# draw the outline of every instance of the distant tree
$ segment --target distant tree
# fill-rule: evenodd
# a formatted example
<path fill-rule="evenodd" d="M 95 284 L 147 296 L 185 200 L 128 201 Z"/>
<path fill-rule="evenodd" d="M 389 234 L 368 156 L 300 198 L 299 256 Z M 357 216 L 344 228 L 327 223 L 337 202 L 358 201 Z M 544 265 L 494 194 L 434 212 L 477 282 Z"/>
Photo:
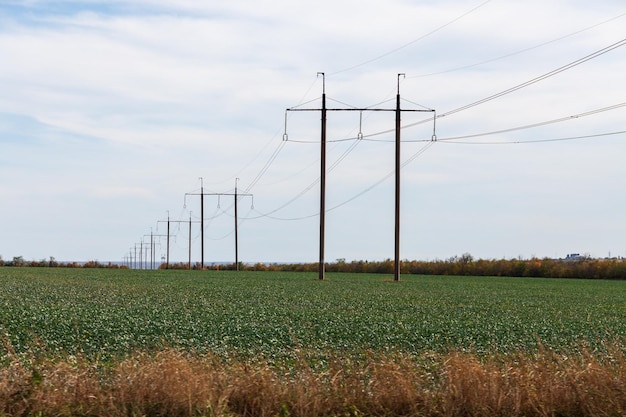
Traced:
<path fill-rule="evenodd" d="M 22 267 L 26 264 L 24 260 L 23 256 L 14 256 L 12 262 L 12 266 Z"/>
<path fill-rule="evenodd" d="M 459 259 L 459 263 L 460 262 L 464 264 L 468 264 L 474 261 L 474 257 L 469 253 L 465 252 Z"/>

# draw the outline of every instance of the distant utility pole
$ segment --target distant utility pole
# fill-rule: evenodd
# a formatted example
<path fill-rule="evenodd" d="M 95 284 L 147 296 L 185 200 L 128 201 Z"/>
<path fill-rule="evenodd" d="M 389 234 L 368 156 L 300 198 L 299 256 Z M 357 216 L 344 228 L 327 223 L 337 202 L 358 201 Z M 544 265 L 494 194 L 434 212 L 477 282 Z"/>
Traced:
<path fill-rule="evenodd" d="M 252 194 L 242 193 L 238 193 L 238 184 L 239 178 L 235 178 L 235 184 L 234 193 L 211 193 L 205 195 L 224 196 L 234 196 L 234 215 L 235 237 L 235 265 L 237 272 L 239 269 L 238 246 L 238 201 L 240 197 L 250 197 L 254 198 Z"/>
<path fill-rule="evenodd" d="M 203 178 L 199 177 L 201 184 L 201 189 L 200 193 L 186 193 L 185 196 L 190 195 L 199 195 L 201 203 L 201 213 L 200 217 L 201 231 L 201 269 L 204 270 L 204 196 L 205 194 L 203 188 Z"/>
<path fill-rule="evenodd" d="M 191 260 L 192 246 L 191 248 L 192 242 L 192 213 L 190 210 L 189 225 L 189 229 L 188 231 L 189 235 L 188 240 L 189 238 L 188 245 L 188 267 L 190 271 L 191 269 Z"/>
<path fill-rule="evenodd" d="M 128 263 L 128 265 L 127 265 L 129 269 L 132 269 L 133 267 L 134 258 L 133 257 L 133 249 L 132 246 L 129 250 Z"/>
<path fill-rule="evenodd" d="M 326 133 L 327 111 L 357 111 L 361 112 L 368 111 L 391 111 L 395 112 L 395 216 L 395 251 L 394 280 L 399 282 L 400 272 L 400 170 L 401 166 L 400 155 L 400 150 L 401 112 L 436 112 L 432 109 L 401 109 L 400 102 L 400 78 L 406 74 L 398 74 L 396 104 L 395 109 L 363 108 L 327 108 L 326 104 L 325 81 L 325 76 L 324 72 L 318 72 L 317 76 L 321 75 L 323 79 L 322 108 L 317 109 L 288 108 L 287 111 L 321 111 L 321 155 L 320 178 L 320 231 L 319 260 L 319 280 L 325 280 L 325 262 L 324 258 L 325 234 L 325 212 L 326 176 Z M 287 135 L 285 131 L 284 137 L 286 141 Z M 435 140 L 434 134 L 431 140 Z"/>
<path fill-rule="evenodd" d="M 139 269 L 144 269 L 143 266 L 143 238 L 142 238 L 139 244 L 140 245 L 139 248 Z"/>
<path fill-rule="evenodd" d="M 170 223 L 189 223 L 189 269 L 191 269 L 191 224 L 193 223 L 191 217 L 191 211 L 190 213 L 190 217 L 188 221 L 176 220 L 170 220 L 169 211 L 168 212 L 168 216 L 167 221 L 157 221 L 157 230 L 158 228 L 158 223 L 167 223 L 167 248 L 166 269 L 169 269 L 170 259 Z"/>
<path fill-rule="evenodd" d="M 151 231 L 150 235 L 144 235 L 144 237 L 150 236 L 150 268 L 148 268 L 152 270 L 155 269 L 155 248 L 156 246 L 154 242 L 154 238 L 157 237 L 164 237 L 167 235 L 159 234 L 153 234 L 151 229 Z M 147 263 L 147 258 L 146 261 Z"/>
<path fill-rule="evenodd" d="M 202 185 L 200 194 L 194 193 L 186 193 L 185 195 L 201 195 L 201 227 L 202 231 L 201 236 L 201 242 L 202 246 L 201 251 L 202 252 L 201 259 L 201 266 L 204 270 L 204 222 L 203 224 L 204 216 L 204 196 L 234 196 L 234 206 L 235 236 L 235 260 L 236 270 L 239 270 L 238 249 L 238 200 L 242 197 L 253 197 L 253 194 L 243 193 L 238 193 L 237 184 L 240 178 L 235 178 L 235 188 L 234 193 L 204 193 Z"/>
<path fill-rule="evenodd" d="M 169 269 L 170 257 L 170 220 L 169 211 L 167 211 L 168 216 L 167 217 L 167 228 L 166 259 L 166 269 Z M 165 221 L 157 221 L 157 231 L 158 229 L 158 224 Z"/>

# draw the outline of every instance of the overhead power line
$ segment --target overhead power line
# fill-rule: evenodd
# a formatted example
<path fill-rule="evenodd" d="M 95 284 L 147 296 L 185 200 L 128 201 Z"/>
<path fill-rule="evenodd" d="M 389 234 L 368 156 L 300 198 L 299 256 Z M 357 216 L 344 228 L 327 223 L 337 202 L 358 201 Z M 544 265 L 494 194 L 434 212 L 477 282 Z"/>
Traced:
<path fill-rule="evenodd" d="M 542 75 L 503 91 L 466 105 L 439 115 L 440 118 L 454 114 L 493 100 L 539 82 L 589 61 L 605 54 L 626 44 L 626 39 L 619 40 L 620 41 L 608 46 L 570 63 Z"/>
<path fill-rule="evenodd" d="M 548 125 L 561 122 L 573 120 L 592 115 L 620 108 L 626 106 L 626 101 L 618 104 L 582 113 L 564 117 L 547 121 L 532 124 L 523 126 L 505 129 L 484 133 L 444 138 L 439 138 L 438 141 L 448 141 L 480 137 L 511 132 Z"/>
<path fill-rule="evenodd" d="M 330 76 L 338 74 L 352 70 L 366 65 L 384 58 L 391 55 L 416 43 L 434 34 L 458 21 L 481 8 L 492 1 L 491 0 L 487 0 L 482 3 L 450 21 L 423 35 L 405 44 L 364 62 L 327 74 Z"/>
<path fill-rule="evenodd" d="M 438 137 L 437 141 L 441 142 L 452 141 L 459 141 L 463 139 L 475 138 L 523 130 L 568 121 L 579 119 L 588 116 L 624 107 L 626 107 L 626 102 L 622 102 L 617 104 L 581 113 L 554 119 L 521 126 L 493 131 L 452 137 Z M 392 140 L 370 139 L 365 138 L 364 141 L 379 142 L 393 142 Z M 403 142 L 430 142 L 432 139 L 419 139 L 417 140 L 406 140 Z M 354 137 L 349 140 L 356 140 Z M 546 141 L 550 141 L 553 139 L 543 140 Z M 344 141 L 347 139 L 343 139 L 340 141 Z M 594 136 L 593 134 L 588 137 Z"/>
<path fill-rule="evenodd" d="M 475 142 L 451 140 L 442 140 L 441 143 L 451 144 L 474 145 L 502 145 L 521 144 L 540 143 L 553 142 L 577 140 L 596 138 L 610 136 L 625 134 L 626 130 L 620 131 L 578 136 L 558 138 L 544 139 L 527 140 L 507 141 Z"/>
<path fill-rule="evenodd" d="M 507 58 L 540 48 L 542 47 L 582 33 L 623 17 L 626 16 L 626 11 L 616 16 L 598 23 L 548 41 L 536 45 L 512 52 L 493 58 L 472 64 L 462 66 L 454 68 L 431 73 L 409 76 L 406 78 L 421 78 L 431 76 L 444 74 L 461 70 L 472 68 Z"/>
<path fill-rule="evenodd" d="M 469 135 L 441 138 L 437 138 L 437 142 L 453 144 L 465 144 L 486 145 L 509 144 L 535 143 L 578 140 L 617 135 L 626 133 L 626 131 L 606 132 L 595 134 L 558 138 L 554 138 L 519 141 L 469 142 L 461 139 L 475 138 L 516 131 L 538 127 L 556 123 L 579 119 L 588 116 L 620 108 L 626 107 L 626 101 L 617 104 L 572 115 L 550 120 L 517 127 Z M 281 221 L 296 221 L 308 219 L 318 216 L 320 212 L 296 217 L 284 217 L 272 216 L 277 212 L 292 204 L 319 183 L 319 176 L 317 179 L 288 201 L 277 208 L 267 212 L 262 212 L 258 210 L 253 210 L 259 216 L 245 217 L 246 221 L 262 218 L 268 218 Z M 354 200 L 372 190 L 392 176 L 394 172 L 391 172 L 369 187 L 350 198 L 328 209 L 328 213 Z M 431 147 L 435 142 L 430 139 L 408 140 L 404 142 L 427 142 L 426 146 L 412 155 L 403 163 L 403 167 L 410 163 Z M 328 170 L 332 171 L 354 148 L 350 146 Z M 351 138 L 356 145 L 361 142 L 355 138 Z M 374 140 L 380 142 L 393 142 L 393 140 Z M 292 143 L 297 141 L 288 140 Z M 372 141 L 372 139 L 362 139 Z"/>
<path fill-rule="evenodd" d="M 333 211 L 353 201 L 366 194 L 390 178 L 395 175 L 395 171 L 391 171 L 380 179 L 363 190 L 349 198 L 325 210 L 329 212 Z M 271 216 L 278 210 L 274 210 L 268 213 L 264 213 L 254 209 L 254 211 L 260 214 L 254 217 L 243 218 L 247 220 L 252 220 L 262 218 L 268 218 L 279 221 L 298 221 L 316 217 L 319 216 L 319 211 L 307 215 L 296 217 L 291 217 L 287 218 L 285 217 Z M 400 165 L 403 168 L 425 153 L 430 147 L 436 143 L 436 141 L 429 140 L 427 144 L 409 157 Z M 285 207 L 280 207 L 281 209 Z"/>
<path fill-rule="evenodd" d="M 504 96 L 544 80 L 596 58 L 601 56 L 618 48 L 626 45 L 626 38 L 619 41 L 579 59 L 520 84 L 479 100 L 446 112 L 438 114 L 436 117 L 437 119 L 452 115 L 488 102 Z M 391 133 L 393 129 L 386 130 L 363 135 L 363 139 L 367 139 L 373 137 Z M 431 121 L 430 118 L 404 125 L 403 128 L 414 127 Z"/>
<path fill-rule="evenodd" d="M 282 139 L 281 141 L 259 172 L 245 190 L 247 194 L 261 179 L 274 162 L 284 147 L 286 142 Z"/>

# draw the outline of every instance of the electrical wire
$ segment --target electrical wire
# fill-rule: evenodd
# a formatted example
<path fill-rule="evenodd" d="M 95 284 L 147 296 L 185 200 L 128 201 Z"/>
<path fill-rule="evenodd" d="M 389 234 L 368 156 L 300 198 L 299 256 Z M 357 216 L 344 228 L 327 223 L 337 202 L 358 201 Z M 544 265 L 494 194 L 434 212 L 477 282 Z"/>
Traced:
<path fill-rule="evenodd" d="M 286 144 L 286 140 L 282 140 L 279 144 L 265 164 L 259 172 L 254 178 L 245 190 L 245 194 L 249 192 L 254 188 L 274 162 Z"/>
<path fill-rule="evenodd" d="M 393 49 L 383 54 L 358 64 L 334 72 L 327 74 L 330 76 L 353 70 L 384 58 L 391 55 L 416 43 L 434 34 L 458 21 L 481 8 L 491 2 L 491 0 L 487 0 L 482 3 L 445 24 L 440 26 L 433 30 L 399 47 Z"/>
<path fill-rule="evenodd" d="M 522 144 L 537 143 L 554 142 L 587 139 L 602 137 L 625 134 L 626 130 L 622 131 L 610 132 L 587 135 L 568 137 L 561 138 L 543 139 L 516 141 L 509 141 L 475 142 L 464 141 L 448 140 L 442 140 L 441 143 L 451 144 L 472 145 L 501 145 Z"/>
<path fill-rule="evenodd" d="M 506 133 L 543 126 L 576 119 L 620 108 L 626 106 L 626 102 L 622 102 L 614 105 L 578 114 L 541 122 L 528 125 L 505 129 L 484 133 L 467 135 L 445 138 L 439 138 L 438 141 L 448 141 L 487 136 L 492 135 Z"/>
<path fill-rule="evenodd" d="M 273 142 L 278 135 L 277 132 L 261 149 L 254 158 L 238 171 L 235 177 L 239 177 L 241 173 L 256 161 L 267 147 Z M 260 173 L 255 177 L 255 181 L 246 189 L 246 193 L 258 182 L 265 172 L 269 167 L 267 161 Z M 310 85 L 299 101 L 301 104 L 304 99 L 309 93 L 313 87 L 318 81 L 317 76 L 314 81 Z M 271 165 L 276 157 L 276 149 L 270 157 L 271 162 L 268 163 Z M 281 146 L 279 143 L 279 149 Z M 279 131 L 283 129 L 281 128 Z"/>
<path fill-rule="evenodd" d="M 360 128 L 357 137 L 349 137 L 338 139 L 331 139 L 327 140 L 327 143 L 338 143 L 356 140 L 368 140 L 367 137 L 379 134 L 379 132 L 371 135 L 363 135 Z M 394 109 L 375 109 L 375 107 L 396 100 L 393 98 L 371 105 L 362 108 L 365 111 L 373 111 L 377 110 L 382 111 L 394 111 Z M 297 140 L 289 139 L 289 142 L 303 144 L 319 144 L 319 140 Z M 434 112 L 435 110 L 412 101 L 404 99 L 400 100 L 410 103 L 425 110 Z M 330 98 L 327 100 L 331 100 L 340 103 L 353 110 L 357 110 L 361 108 Z M 388 130 L 383 133 L 388 133 L 393 132 L 393 130 Z M 430 118 L 424 121 L 429 121 L 434 119 Z M 423 121 L 419 123 L 425 122 Z"/>
<path fill-rule="evenodd" d="M 448 116 L 488 102 L 539 82 L 589 61 L 605 54 L 626 44 L 626 39 L 621 40 L 581 58 L 542 75 L 508 89 L 474 102 L 439 115 L 439 118 Z"/>
<path fill-rule="evenodd" d="M 327 213 L 339 208 L 355 200 L 373 189 L 387 180 L 395 174 L 395 170 L 393 170 L 378 181 L 352 197 L 326 210 Z M 267 213 L 263 213 L 257 210 L 252 210 L 260 214 L 258 216 L 247 218 L 247 220 L 252 220 L 262 218 L 268 218 L 280 221 L 296 221 L 303 220 L 319 216 L 319 212 L 316 213 L 298 217 L 287 218 L 274 216 L 271 215 L 285 207 L 278 207 L 280 208 Z M 432 146 L 437 142 L 433 141 L 428 141 L 430 142 L 412 155 L 405 161 L 401 165 L 402 168 L 414 161 L 417 158 L 422 155 Z M 319 181 L 319 177 L 316 182 L 309 187 L 305 190 L 307 191 Z M 296 197 L 299 198 L 300 194 Z"/>
<path fill-rule="evenodd" d="M 622 102 L 617 104 L 577 114 L 559 118 L 516 127 L 481 133 L 443 138 L 437 138 L 437 142 L 442 142 L 473 138 L 481 137 L 505 133 L 539 127 L 562 122 L 569 121 L 604 112 L 621 108 L 626 106 L 626 102 Z M 432 141 L 431 139 L 422 139 L 418 140 L 402 140 L 403 143 L 411 143 Z M 362 140 L 373 142 L 394 142 L 394 140 L 368 139 L 364 139 Z M 355 141 L 355 138 L 350 139 Z"/>
<path fill-rule="evenodd" d="M 275 209 L 266 213 L 262 213 L 257 210 L 254 210 L 260 213 L 260 216 L 254 218 L 268 217 L 277 212 L 288 206 L 297 200 L 309 191 L 320 182 L 321 178 L 319 176 L 315 181 L 308 186 L 294 197 L 282 205 Z M 328 172 L 332 172 L 358 145 L 361 140 L 357 140 L 348 147 L 338 159 L 328 168 Z M 350 105 L 337 100 L 332 100 L 342 104 L 350 108 L 357 108 Z M 296 141 L 296 143 L 310 143 L 308 142 L 300 141 Z M 306 216 L 302 218 L 298 218 L 298 220 L 310 217 L 312 216 Z M 416 103 L 412 103 L 422 107 L 424 107 Z M 359 138 L 363 135 L 359 132 Z M 326 141 L 329 142 L 338 142 L 336 141 Z M 430 109 L 425 107 L 427 110 L 432 110 Z"/>
<path fill-rule="evenodd" d="M 609 19 L 593 25 L 548 41 L 510 53 L 476 63 L 450 69 L 431 73 L 409 76 L 406 78 L 420 78 L 449 73 L 476 67 L 489 63 L 504 59 L 530 51 L 537 49 L 542 47 L 582 33 L 600 26 L 623 17 L 626 16 L 626 12 L 625 12 Z"/>
<path fill-rule="evenodd" d="M 297 200 L 308 192 L 320 182 L 321 178 L 319 177 L 301 191 L 294 197 L 282 205 L 275 209 L 256 218 L 267 217 L 272 214 L 277 212 L 288 206 Z M 328 173 L 332 172 L 359 144 L 358 140 L 349 147 L 340 156 L 333 164 L 328 167 Z M 254 217 L 249 219 L 255 219 Z"/>
<path fill-rule="evenodd" d="M 537 77 L 508 89 L 436 116 L 436 118 L 445 117 L 485 103 L 539 82 L 603 55 L 626 44 L 626 39 L 623 39 L 584 57 Z M 285 139 L 277 147 L 261 170 L 246 190 L 247 192 L 254 187 L 276 159 L 285 145 Z M 299 198 L 307 192 L 319 182 L 319 178 L 294 197 L 276 209 L 257 217 L 244 218 L 244 220 L 266 217 L 271 218 L 271 214 L 275 213 Z M 517 141 L 511 143 L 531 143 L 566 140 L 570 140 L 613 135 L 626 133 L 626 131 L 620 131 L 593 135 L 581 136 L 566 138 L 529 141 Z M 328 210 L 330 211 L 342 206 L 368 192 L 394 174 L 392 172 L 359 194 Z M 489 133 L 494 134 L 534 127 L 571 119 L 570 117 L 536 124 Z M 407 160 L 402 166 L 411 162 L 432 146 L 434 142 L 431 142 Z M 469 137 L 475 137 L 479 135 L 469 135 L 462 137 L 439 139 L 445 143 L 464 143 L 469 144 L 469 142 L 452 142 L 456 140 Z M 621 104 L 578 115 L 580 117 L 624 106 Z M 382 131 L 363 136 L 369 138 L 386 133 L 392 132 L 393 130 Z M 405 128 L 425 123 L 431 119 L 427 119 L 403 126 Z M 356 145 L 350 147 L 342 158 L 332 166 L 336 167 Z M 298 218 L 303 219 L 319 215 L 319 213 Z M 220 216 L 214 214 L 209 220 L 215 219 Z M 283 221 L 292 219 L 279 219 Z M 259 211 L 252 209 L 251 211 Z"/>
<path fill-rule="evenodd" d="M 338 204 L 326 210 L 329 212 L 339 208 L 355 200 L 370 191 L 390 178 L 395 175 L 395 169 L 385 176 L 378 181 L 359 193 L 339 204 Z M 435 141 L 431 141 L 408 158 L 406 161 L 401 164 L 402 169 L 403 168 L 425 153 L 428 149 L 436 143 Z"/>
<path fill-rule="evenodd" d="M 626 45 L 626 39 L 623 39 L 608 46 L 558 68 L 543 74 L 530 80 L 487 97 L 446 112 L 437 115 L 436 119 L 446 117 L 477 106 L 501 97 L 539 82 L 601 56 L 618 48 Z M 394 128 L 382 131 L 376 132 L 362 136 L 364 140 L 377 136 L 394 132 Z M 401 128 L 407 128 L 417 126 L 428 122 L 432 119 L 428 118 L 415 122 L 404 125 Z"/>
<path fill-rule="evenodd" d="M 578 114 L 524 126 L 485 133 L 447 138 L 443 138 L 436 141 L 430 139 L 426 140 L 420 140 L 419 142 L 428 142 L 425 146 L 408 158 L 400 167 L 404 167 L 409 164 L 424 153 L 437 142 L 455 144 L 474 144 L 479 145 L 537 143 L 563 141 L 576 140 L 617 135 L 626 133 L 626 131 L 621 131 L 571 137 L 551 139 L 545 139 L 522 141 L 496 142 L 474 142 L 460 141 L 460 139 L 491 135 L 532 128 L 579 118 L 619 108 L 626 106 L 626 102 Z M 320 181 L 318 179 L 293 199 L 286 204 L 268 213 L 262 213 L 257 210 L 253 210 L 260 215 L 248 219 L 257 219 L 263 217 L 283 221 L 295 221 L 307 219 L 318 216 L 318 213 L 292 218 L 284 218 L 271 215 L 285 207 L 307 192 Z M 327 212 L 332 211 L 349 203 L 370 191 L 394 175 L 395 171 L 391 172 L 369 187 L 352 197 L 328 209 Z M 353 148 L 351 148 L 332 166 L 334 169 Z M 353 145 L 355 146 L 361 141 L 355 141 Z M 417 142 L 419 141 L 404 141 L 407 142 Z"/>

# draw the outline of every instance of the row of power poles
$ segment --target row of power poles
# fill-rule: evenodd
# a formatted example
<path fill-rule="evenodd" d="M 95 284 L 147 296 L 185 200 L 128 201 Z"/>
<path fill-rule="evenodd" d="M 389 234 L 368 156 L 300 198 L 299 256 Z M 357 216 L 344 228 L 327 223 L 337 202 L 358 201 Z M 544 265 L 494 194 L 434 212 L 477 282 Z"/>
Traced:
<path fill-rule="evenodd" d="M 146 242 L 142 239 L 140 243 L 135 244 L 134 248 L 131 248 L 128 256 L 125 256 L 125 263 L 129 268 L 138 269 L 155 269 L 156 259 L 156 254 L 155 250 L 156 246 L 160 242 L 155 242 L 153 238 L 162 237 L 167 237 L 165 264 L 165 268 L 169 270 L 170 262 L 170 254 L 171 224 L 177 224 L 184 223 L 188 224 L 188 232 L 189 236 L 188 245 L 188 268 L 191 269 L 192 244 L 192 223 L 199 223 L 201 232 L 201 257 L 200 268 L 204 269 L 205 265 L 204 232 L 204 196 L 234 196 L 235 242 L 235 264 L 236 270 L 239 270 L 238 242 L 238 202 L 241 197 L 253 197 L 252 194 L 238 192 L 238 178 L 235 179 L 235 186 L 234 193 L 204 193 L 203 178 L 200 176 L 201 186 L 200 193 L 186 193 L 184 197 L 195 195 L 200 196 L 200 220 L 196 221 L 192 220 L 192 213 L 190 212 L 189 220 L 171 220 L 168 212 L 167 220 L 161 220 L 157 221 L 157 229 L 159 223 L 167 223 L 167 234 L 155 234 L 151 231 L 150 235 L 145 235 L 144 237 L 150 236 L 150 243 Z M 147 256 L 149 251 L 150 257 Z"/>
<path fill-rule="evenodd" d="M 326 104 L 326 97 L 325 74 L 321 71 L 317 76 L 322 76 L 323 82 L 321 108 L 312 109 L 304 108 L 288 108 L 287 111 L 319 111 L 321 115 L 320 165 L 319 258 L 319 280 L 325 280 L 325 236 L 326 198 L 326 158 L 327 136 L 327 113 L 337 111 L 351 111 L 368 112 L 372 111 L 395 112 L 395 189 L 394 254 L 394 281 L 400 281 L 400 225 L 401 221 L 400 208 L 401 172 L 401 118 L 402 112 L 430 112 L 434 114 L 433 121 L 433 132 L 432 141 L 436 140 L 434 125 L 436 118 L 435 109 L 401 109 L 400 80 L 405 74 L 399 73 L 397 79 L 396 108 L 328 108 Z M 235 240 L 235 261 L 236 269 L 239 270 L 238 245 L 238 200 L 242 197 L 254 197 L 250 193 L 238 193 L 237 184 L 239 178 L 235 178 L 235 186 L 234 193 L 204 193 L 203 178 L 200 178 L 201 186 L 199 193 L 186 193 L 185 196 L 200 196 L 200 220 L 194 223 L 200 223 L 201 237 L 201 259 L 200 266 L 203 270 L 205 265 L 204 250 L 204 196 L 234 196 Z M 167 223 L 167 235 L 155 235 L 151 233 L 150 248 L 151 255 L 150 260 L 151 269 L 154 269 L 154 237 L 167 236 L 167 247 L 166 268 L 169 267 L 170 259 L 169 255 L 170 247 L 170 223 L 189 223 L 189 266 L 191 270 L 191 231 L 192 223 L 191 214 L 188 221 L 178 220 L 170 220 L 168 213 L 168 219 L 157 223 Z M 131 266 L 142 268 L 147 261 L 147 246 L 145 257 L 143 239 L 139 246 L 139 258 L 137 258 L 137 243 L 128 258 Z"/>

